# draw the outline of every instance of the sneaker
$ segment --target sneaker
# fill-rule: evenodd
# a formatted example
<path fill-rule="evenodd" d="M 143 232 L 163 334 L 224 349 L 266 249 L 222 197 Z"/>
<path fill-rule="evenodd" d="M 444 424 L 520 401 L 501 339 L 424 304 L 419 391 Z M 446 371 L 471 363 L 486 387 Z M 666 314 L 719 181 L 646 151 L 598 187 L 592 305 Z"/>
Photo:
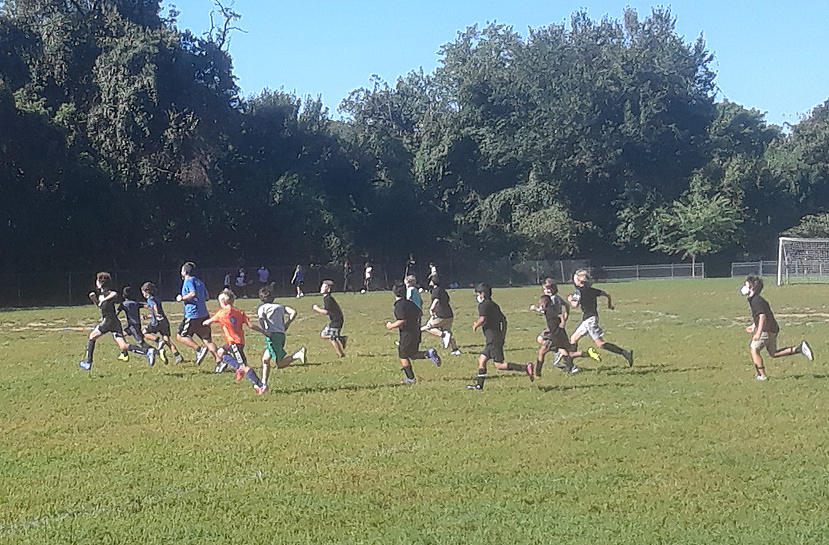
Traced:
<path fill-rule="evenodd" d="M 307 363 L 306 362 L 306 347 L 302 346 L 293 356 L 294 358 L 298 360 L 303 364 Z"/>
<path fill-rule="evenodd" d="M 227 362 L 226 362 L 222 360 L 222 361 L 217 362 L 214 368 L 214 373 L 218 374 L 224 372 L 224 371 L 228 366 Z"/>
<path fill-rule="evenodd" d="M 118 360 L 126 362 L 127 361 L 129 361 L 129 354 L 127 353 L 120 353 L 117 357 Z"/>
<path fill-rule="evenodd" d="M 235 381 L 238 382 L 245 376 L 245 372 L 240 369 L 236 369 L 235 374 Z"/>
<path fill-rule="evenodd" d="M 168 364 L 168 359 L 166 354 L 163 348 L 158 348 L 157 350 L 156 348 L 156 353 L 159 359 L 166 365 Z"/>
<path fill-rule="evenodd" d="M 767 376 L 763 375 L 755 374 L 754 379 L 760 381 L 765 381 L 767 380 Z"/>
<path fill-rule="evenodd" d="M 634 362 L 633 355 L 633 350 L 624 350 L 622 354 L 622 355 L 627 361 L 629 367 L 632 367 Z"/>
<path fill-rule="evenodd" d="M 178 363 L 182 363 L 184 360 L 183 356 L 178 352 L 176 352 L 174 358 L 175 356 L 175 362 Z"/>
<path fill-rule="evenodd" d="M 554 355 L 552 364 L 556 367 L 563 370 L 566 370 L 567 368 L 566 362 L 562 362 L 563 355 L 559 352 L 556 352 Z"/>
<path fill-rule="evenodd" d="M 90 370 L 92 367 L 92 363 L 84 361 L 80 361 L 79 363 L 79 367 L 84 370 Z"/>
<path fill-rule="evenodd" d="M 455 349 L 450 352 L 451 355 L 461 355 L 462 353 L 459 349 Z"/>
<path fill-rule="evenodd" d="M 808 343 L 804 339 L 800 344 L 799 349 L 801 353 L 807 360 L 812 361 L 814 358 L 812 350 Z"/>
<path fill-rule="evenodd" d="M 344 351 L 347 345 L 348 337 L 349 336 L 340 336 L 339 339 L 341 343 L 343 349 Z"/>
<path fill-rule="evenodd" d="M 201 346 L 196 350 L 196 354 L 195 361 L 196 365 L 201 365 L 204 359 L 207 354 L 208 350 L 206 346 Z"/>
<path fill-rule="evenodd" d="M 152 348 L 148 348 L 146 353 L 146 357 L 148 362 L 148 364 L 150 367 L 154 366 L 156 357 L 156 349 Z"/>
<path fill-rule="evenodd" d="M 257 393 L 257 395 L 261 395 L 265 394 L 268 390 L 268 386 L 265 384 L 260 385 L 262 386 L 256 386 L 255 389 Z"/>
<path fill-rule="evenodd" d="M 429 348 L 426 353 L 428 357 L 432 360 L 436 367 L 440 367 L 442 362 L 440 357 L 436 350 L 433 348 Z"/>
<path fill-rule="evenodd" d="M 409 378 L 404 376 L 404 378 L 398 383 L 403 384 L 413 384 L 416 382 L 416 378 Z"/>
<path fill-rule="evenodd" d="M 571 374 L 574 374 L 579 372 L 581 370 L 576 366 L 571 364 L 572 366 L 569 370 L 568 372 Z"/>
<path fill-rule="evenodd" d="M 601 362 L 601 356 L 597 350 L 593 347 L 588 347 L 587 352 L 588 356 L 598 362 Z"/>
<path fill-rule="evenodd" d="M 482 390 L 483 388 L 482 386 L 476 383 L 474 384 L 469 384 L 465 387 L 470 390 Z"/>
<path fill-rule="evenodd" d="M 441 338 L 442 344 L 445 349 L 449 348 L 450 343 L 452 335 L 450 331 L 443 331 L 441 334 Z"/>
<path fill-rule="evenodd" d="M 525 371 L 531 381 L 534 381 L 534 364 L 531 362 L 526 364 Z"/>

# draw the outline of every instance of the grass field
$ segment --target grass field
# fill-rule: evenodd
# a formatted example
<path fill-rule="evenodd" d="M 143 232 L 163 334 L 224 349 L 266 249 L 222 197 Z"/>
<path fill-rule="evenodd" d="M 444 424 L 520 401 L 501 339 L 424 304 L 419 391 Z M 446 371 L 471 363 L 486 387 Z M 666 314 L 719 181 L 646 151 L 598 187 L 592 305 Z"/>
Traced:
<path fill-rule="evenodd" d="M 799 356 L 766 361 L 769 382 L 755 382 L 747 351 L 748 308 L 735 280 L 687 280 L 601 285 L 612 293 L 616 311 L 599 308 L 607 339 L 635 350 L 636 365 L 629 369 L 621 358 L 605 352 L 603 363 L 579 359 L 582 372 L 568 376 L 547 365 L 543 377 L 532 384 L 525 375 L 493 370 L 483 392 L 467 391 L 482 337 L 470 330 L 476 307 L 470 290 L 451 292 L 462 356 L 445 355 L 442 368 L 416 360 L 417 385 L 401 386 L 394 333 L 383 329 L 393 303 L 390 293 L 336 295 L 346 314 L 347 357 L 337 361 L 331 346 L 317 337 L 326 320 L 309 309 L 319 296 L 285 300 L 302 314 L 288 334 L 288 348 L 309 347 L 308 365 L 273 371 L 268 394 L 258 397 L 247 381 L 235 383 L 232 374 L 213 375 L 211 363 L 198 368 L 191 362 L 148 368 L 142 357 L 120 362 L 111 339 L 99 340 L 93 371 L 78 370 L 87 331 L 99 317 L 93 306 L 0 312 L 3 379 L 0 383 L 0 544 L 59 544 L 472 543 L 757 544 L 829 543 L 829 403 L 828 288 L 821 286 L 768 287 L 765 292 L 781 324 L 781 347 L 809 338 L 817 357 L 812 363 Z M 495 289 L 494 297 L 510 319 L 506 358 L 520 362 L 533 360 L 542 318 L 526 309 L 540 290 L 536 288 Z M 254 362 L 264 343 L 252 333 L 246 351 Z M 251 311 L 256 301 L 242 300 L 239 307 Z M 424 335 L 427 346 L 438 346 L 438 338 Z M 575 312 L 567 329 L 573 330 L 581 314 Z M 180 305 L 167 303 L 168 311 L 180 312 Z"/>

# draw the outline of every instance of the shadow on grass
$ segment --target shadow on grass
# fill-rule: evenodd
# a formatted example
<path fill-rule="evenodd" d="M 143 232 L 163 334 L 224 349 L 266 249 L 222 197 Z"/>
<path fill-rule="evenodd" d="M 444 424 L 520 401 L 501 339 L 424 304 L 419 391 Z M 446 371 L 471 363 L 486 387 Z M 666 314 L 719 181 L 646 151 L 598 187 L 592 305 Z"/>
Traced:
<path fill-rule="evenodd" d="M 284 394 L 282 395 L 340 392 L 374 391 L 386 389 L 399 388 L 409 388 L 413 385 L 403 384 L 390 383 L 386 384 L 353 384 L 334 386 L 322 386 L 288 389 L 282 388 L 270 387 L 268 393 L 271 394 Z"/>
<path fill-rule="evenodd" d="M 631 368 L 625 366 L 617 367 L 600 367 L 595 369 L 596 372 L 600 372 L 607 375 L 631 375 L 644 376 L 652 374 L 686 373 L 699 371 L 722 370 L 722 365 L 679 367 L 674 367 L 666 365 L 651 365 L 649 366 L 635 366 Z"/>
<path fill-rule="evenodd" d="M 829 379 L 829 375 L 825 374 L 795 374 L 797 375 L 792 375 L 788 377 L 780 377 L 782 378 L 786 378 L 798 380 L 801 379 Z"/>

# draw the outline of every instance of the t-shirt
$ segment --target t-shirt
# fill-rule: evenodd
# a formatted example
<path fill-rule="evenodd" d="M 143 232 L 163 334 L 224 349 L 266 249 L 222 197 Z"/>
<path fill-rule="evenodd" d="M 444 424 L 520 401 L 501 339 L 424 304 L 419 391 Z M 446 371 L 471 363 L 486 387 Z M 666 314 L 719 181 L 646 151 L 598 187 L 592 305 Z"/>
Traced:
<path fill-rule="evenodd" d="M 413 286 L 409 286 L 406 293 L 407 299 L 411 301 L 420 308 L 422 308 L 422 300 L 417 288 Z"/>
<path fill-rule="evenodd" d="M 555 303 L 547 305 L 543 310 L 547 330 L 552 333 L 556 332 L 560 327 L 560 304 L 557 310 Z"/>
<path fill-rule="evenodd" d="M 133 326 L 140 326 L 141 321 L 140 312 L 140 308 L 144 305 L 132 300 L 124 300 L 118 307 L 118 312 L 124 312 L 128 325 Z"/>
<path fill-rule="evenodd" d="M 487 343 L 505 339 L 507 321 L 499 306 L 495 302 L 490 299 L 485 299 L 478 304 L 478 315 L 484 317 L 484 321 L 481 325 L 482 331 Z"/>
<path fill-rule="evenodd" d="M 274 333 L 285 333 L 285 306 L 277 303 L 264 303 L 258 307 L 257 312 L 258 321 L 260 326 L 266 335 Z"/>
<path fill-rule="evenodd" d="M 117 315 L 117 311 L 116 309 L 119 302 L 119 296 L 116 295 L 100 306 L 102 320 L 118 320 Z M 100 301 L 112 293 L 112 290 L 100 290 L 98 300 Z"/>
<path fill-rule="evenodd" d="M 450 305 L 450 297 L 447 291 L 439 285 L 432 288 L 431 295 L 433 303 L 436 299 L 438 301 L 433 308 L 434 315 L 440 318 L 453 318 L 453 311 Z"/>
<path fill-rule="evenodd" d="M 147 297 L 146 306 L 151 309 L 150 318 L 150 325 L 156 325 L 160 322 L 166 321 L 167 319 L 166 315 L 163 310 L 161 299 L 151 295 Z"/>
<path fill-rule="evenodd" d="M 328 312 L 329 326 L 333 328 L 342 328 L 344 323 L 344 317 L 341 308 L 331 294 L 323 294 L 323 308 Z"/>
<path fill-rule="evenodd" d="M 421 328 L 422 309 L 407 299 L 399 299 L 394 302 L 393 311 L 395 320 L 404 320 L 402 327 L 398 328 L 401 345 L 410 340 L 420 340 Z"/>
<path fill-rule="evenodd" d="M 244 312 L 236 308 L 231 307 L 228 307 L 220 309 L 212 318 L 221 325 L 227 342 L 231 344 L 236 344 L 245 345 L 244 337 L 243 324 L 249 324 L 248 319 Z"/>
<path fill-rule="evenodd" d="M 769 304 L 764 298 L 759 295 L 755 295 L 748 299 L 750 309 L 755 327 L 759 324 L 759 315 L 765 314 L 765 320 L 763 330 L 763 332 L 770 333 L 779 333 L 779 326 L 774 316 Z"/>
<path fill-rule="evenodd" d="M 269 271 L 268 269 L 263 267 L 258 270 L 258 274 L 259 282 L 262 283 L 267 283 L 269 279 Z"/>
<path fill-rule="evenodd" d="M 184 313 L 184 318 L 205 318 L 209 316 L 206 304 L 209 297 L 207 290 L 203 283 L 197 277 L 189 276 L 184 279 L 181 290 L 182 297 L 191 292 L 195 292 L 195 296 L 191 299 L 183 301 Z"/>
<path fill-rule="evenodd" d="M 578 288 L 580 295 L 579 304 L 583 312 L 583 320 L 591 317 L 598 316 L 597 301 L 598 296 L 599 296 L 605 292 L 591 286 L 584 286 L 579 288 Z"/>

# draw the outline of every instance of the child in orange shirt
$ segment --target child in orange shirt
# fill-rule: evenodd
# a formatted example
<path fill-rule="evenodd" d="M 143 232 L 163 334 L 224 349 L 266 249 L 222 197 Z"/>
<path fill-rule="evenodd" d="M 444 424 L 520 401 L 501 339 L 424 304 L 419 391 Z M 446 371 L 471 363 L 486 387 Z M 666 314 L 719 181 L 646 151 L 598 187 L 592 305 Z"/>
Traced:
<path fill-rule="evenodd" d="M 264 394 L 267 390 L 267 386 L 263 384 L 253 369 L 248 366 L 244 351 L 244 337 L 243 324 L 252 329 L 261 332 L 260 326 L 250 322 L 244 312 L 234 307 L 235 294 L 230 289 L 225 289 L 219 294 L 218 299 L 221 309 L 204 322 L 205 327 L 217 321 L 222 327 L 226 340 L 226 344 L 217 350 L 221 360 L 216 366 L 215 372 L 220 373 L 229 365 L 235 369 L 237 382 L 244 376 L 250 380 L 259 395 Z"/>

